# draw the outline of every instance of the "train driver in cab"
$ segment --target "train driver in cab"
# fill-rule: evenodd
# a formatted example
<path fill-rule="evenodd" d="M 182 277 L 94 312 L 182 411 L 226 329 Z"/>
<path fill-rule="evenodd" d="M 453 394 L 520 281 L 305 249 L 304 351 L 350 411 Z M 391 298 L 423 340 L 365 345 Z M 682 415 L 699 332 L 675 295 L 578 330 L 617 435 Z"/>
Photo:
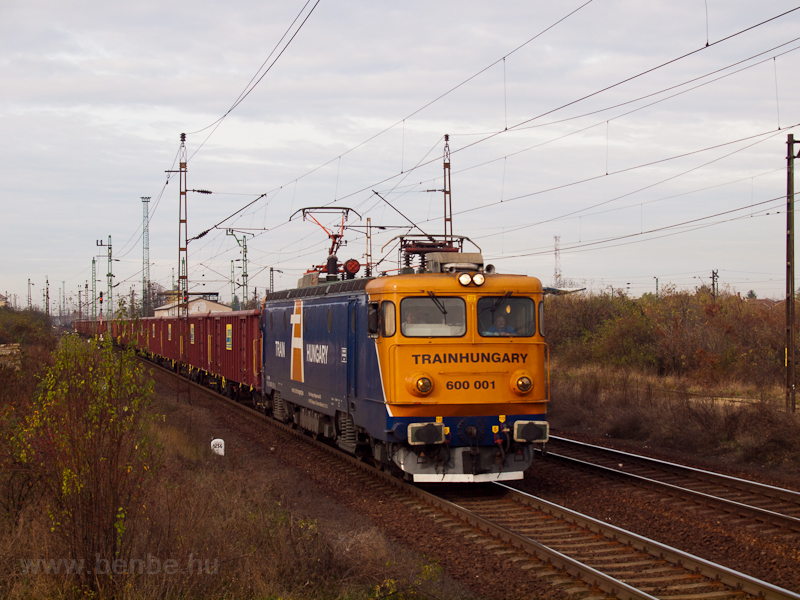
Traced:
<path fill-rule="evenodd" d="M 518 335 L 515 329 L 506 323 L 506 319 L 505 315 L 500 314 L 495 317 L 495 324 L 488 328 L 486 332 L 487 335 L 492 335 L 508 337 Z"/>

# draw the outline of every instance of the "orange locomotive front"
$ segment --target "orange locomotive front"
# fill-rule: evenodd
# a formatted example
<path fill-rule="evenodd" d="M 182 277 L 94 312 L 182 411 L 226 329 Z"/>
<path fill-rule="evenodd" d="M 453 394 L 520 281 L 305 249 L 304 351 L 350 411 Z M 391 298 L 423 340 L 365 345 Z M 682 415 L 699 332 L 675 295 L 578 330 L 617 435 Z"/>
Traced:
<path fill-rule="evenodd" d="M 532 277 L 486 273 L 482 269 L 462 270 L 457 262 L 460 254 L 441 255 L 442 272 L 427 272 L 374 279 L 365 286 L 371 303 L 378 313 L 380 326 L 375 342 L 388 420 L 397 426 L 388 430 L 392 460 L 415 481 L 476 481 L 520 479 L 533 458 L 533 443 L 547 442 L 546 406 L 549 396 L 547 348 L 542 335 L 541 322 L 543 295 L 541 281 Z M 397 440 L 405 443 L 391 444 L 393 432 Z"/>

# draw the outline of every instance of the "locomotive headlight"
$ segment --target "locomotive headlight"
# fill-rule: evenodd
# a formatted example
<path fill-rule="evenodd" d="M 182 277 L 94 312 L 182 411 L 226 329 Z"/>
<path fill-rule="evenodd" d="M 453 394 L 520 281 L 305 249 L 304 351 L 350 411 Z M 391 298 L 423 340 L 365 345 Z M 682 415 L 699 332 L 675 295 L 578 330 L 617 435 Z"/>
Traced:
<path fill-rule="evenodd" d="M 510 385 L 513 392 L 519 395 L 524 395 L 530 393 L 533 388 L 533 380 L 530 374 L 524 370 L 517 370 L 512 376 L 510 380 Z"/>
<path fill-rule="evenodd" d="M 434 386 L 433 379 L 428 373 L 421 371 L 413 371 L 406 376 L 405 381 L 407 391 L 411 394 L 418 397 L 423 397 L 429 395 L 432 391 Z"/>
<path fill-rule="evenodd" d="M 523 376 L 517 380 L 516 384 L 519 390 L 524 393 L 529 391 L 532 387 L 532 383 L 529 377 Z"/>
<path fill-rule="evenodd" d="M 463 286 L 468 286 L 473 280 L 472 276 L 468 273 L 461 273 L 458 277 L 458 279 L 459 283 Z"/>
<path fill-rule="evenodd" d="M 472 278 L 473 283 L 477 286 L 482 286 L 485 281 L 485 276 L 481 273 L 476 273 Z"/>
<path fill-rule="evenodd" d="M 430 392 L 432 388 L 432 383 L 430 379 L 426 377 L 420 377 L 416 382 L 416 386 L 417 390 L 423 394 L 426 394 Z"/>

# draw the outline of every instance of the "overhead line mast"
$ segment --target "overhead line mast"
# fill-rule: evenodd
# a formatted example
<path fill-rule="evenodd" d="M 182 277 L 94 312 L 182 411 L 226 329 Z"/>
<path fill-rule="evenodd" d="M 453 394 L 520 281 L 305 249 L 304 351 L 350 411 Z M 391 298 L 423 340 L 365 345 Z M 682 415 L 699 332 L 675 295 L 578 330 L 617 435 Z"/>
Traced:
<path fill-rule="evenodd" d="M 179 289 L 181 293 L 178 302 L 179 316 L 188 316 L 188 231 L 187 198 L 187 156 L 185 143 L 186 133 L 181 133 L 181 143 L 179 153 L 179 184 L 180 188 L 179 211 L 179 255 L 178 259 L 179 275 Z M 182 340 L 183 332 L 180 334 Z"/>
<path fill-rule="evenodd" d="M 178 268 L 179 277 L 177 306 L 178 320 L 178 340 L 179 346 L 177 371 L 179 375 L 185 365 L 188 370 L 188 362 L 187 358 L 188 350 L 189 311 L 188 272 L 188 218 L 187 195 L 187 167 L 186 134 L 181 132 L 180 137 L 181 142 L 178 155 L 179 165 L 179 234 L 179 245 Z M 191 393 L 188 381 L 189 372 L 178 387 L 176 391 L 177 401 L 185 400 L 191 403 Z M 176 171 L 166 171 L 172 173 Z"/>
<path fill-rule="evenodd" d="M 444 201 L 444 230 L 445 242 L 453 240 L 452 206 L 451 189 L 451 179 L 449 138 L 449 134 L 445 134 L 445 142 L 443 160 L 444 179 L 443 183 Z"/>
<path fill-rule="evenodd" d="M 796 366 L 795 333 L 796 318 L 795 309 L 795 279 L 794 200 L 794 160 L 795 156 L 794 147 L 800 140 L 795 141 L 792 133 L 787 135 L 787 186 L 786 265 L 786 343 L 785 354 L 786 412 L 796 412 Z"/>
<path fill-rule="evenodd" d="M 149 261 L 149 204 L 151 197 L 141 197 L 143 205 L 143 268 L 142 291 L 142 300 L 141 313 L 142 317 L 150 316 L 149 308 L 150 300 L 150 284 Z"/>
<path fill-rule="evenodd" d="M 246 304 L 248 300 L 248 282 L 247 259 L 247 254 L 246 233 L 243 233 L 240 240 L 233 229 L 226 229 L 226 235 L 231 235 L 242 248 L 242 276 L 243 298 L 243 303 Z M 233 262 L 232 260 L 232 282 L 233 280 Z"/>

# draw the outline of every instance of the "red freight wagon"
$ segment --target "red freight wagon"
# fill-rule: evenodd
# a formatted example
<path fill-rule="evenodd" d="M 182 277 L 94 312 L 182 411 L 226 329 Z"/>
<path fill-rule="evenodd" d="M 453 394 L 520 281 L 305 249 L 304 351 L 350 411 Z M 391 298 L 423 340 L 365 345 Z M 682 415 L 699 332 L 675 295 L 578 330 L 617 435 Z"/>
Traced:
<path fill-rule="evenodd" d="M 180 326 L 186 327 L 186 322 L 180 323 L 177 317 L 153 317 L 140 320 L 141 330 L 130 336 L 136 343 L 139 350 L 159 359 L 162 366 L 172 366 L 181 359 L 180 344 Z M 127 337 L 123 329 L 123 335 L 118 340 L 121 344 Z M 188 329 L 186 334 L 188 347 Z"/>
<path fill-rule="evenodd" d="M 260 310 L 245 311 L 208 313 L 205 317 L 204 332 L 206 339 L 206 361 L 208 374 L 216 378 L 220 384 L 224 382 L 227 393 L 236 393 L 253 389 L 260 390 L 261 354 Z"/>
<path fill-rule="evenodd" d="M 170 361 L 176 361 L 179 359 L 178 344 L 178 319 L 175 317 L 152 318 L 151 322 L 155 327 L 151 326 L 151 337 L 149 340 L 149 349 L 151 353 L 161 357 Z"/>
<path fill-rule="evenodd" d="M 208 350 L 209 343 L 207 331 L 207 321 L 209 313 L 195 314 L 189 316 L 188 342 L 186 355 L 188 363 L 191 365 L 191 379 L 198 380 L 200 375 L 209 371 L 210 364 L 209 360 L 210 356 Z"/>

